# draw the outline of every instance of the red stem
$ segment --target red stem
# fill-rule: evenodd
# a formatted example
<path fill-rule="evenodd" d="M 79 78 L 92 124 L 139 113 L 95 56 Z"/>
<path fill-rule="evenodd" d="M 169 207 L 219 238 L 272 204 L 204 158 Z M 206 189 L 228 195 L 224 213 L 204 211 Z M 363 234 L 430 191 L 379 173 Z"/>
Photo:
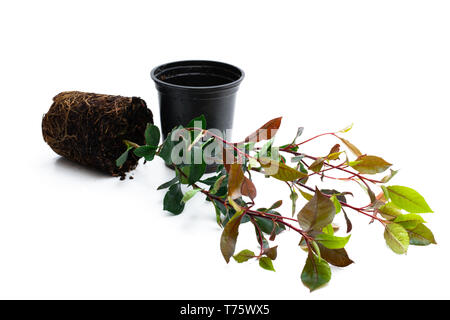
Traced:
<path fill-rule="evenodd" d="M 257 229 L 259 241 L 260 247 L 260 254 L 259 256 L 261 257 L 264 251 L 264 244 L 263 239 L 262 232 L 260 228 L 257 224 L 254 218 L 251 215 L 251 220 L 256 229 Z"/>
<path fill-rule="evenodd" d="M 292 145 L 292 144 L 282 149 L 279 150 L 283 151 L 287 151 L 283 149 L 289 149 L 296 146 L 299 146 L 313 140 L 322 136 L 329 135 L 337 136 L 334 134 L 336 133 L 322 133 L 324 134 L 320 134 L 309 139 L 299 143 Z"/>
<path fill-rule="evenodd" d="M 383 183 L 380 181 L 371 179 L 363 176 L 359 174 L 348 170 L 341 167 L 332 165 L 326 162 L 324 162 L 325 165 L 330 167 L 333 169 L 337 169 L 343 171 L 347 173 L 352 174 L 352 177 L 356 176 L 357 177 L 364 181 L 365 180 L 369 181 L 373 183 Z M 314 160 L 318 159 L 315 157 L 303 154 L 304 156 L 304 157 Z"/>
<path fill-rule="evenodd" d="M 295 219 L 266 213 L 262 213 L 258 211 L 250 210 L 248 207 L 244 214 L 248 214 L 252 216 L 256 216 L 272 220 L 272 221 L 276 220 L 301 234 L 308 242 L 309 236 L 302 230 L 292 226 L 283 220 L 286 219 L 296 221 Z M 324 164 L 333 169 L 337 169 L 351 174 L 360 178 L 367 187 L 368 186 L 365 180 L 375 183 L 381 183 L 381 181 L 373 180 L 360 175 L 357 173 L 342 168 L 341 165 L 335 166 L 325 162 Z M 224 143 L 232 146 L 237 151 L 242 154 L 247 158 L 254 158 L 242 151 L 233 144 L 214 134 L 206 130 L 195 128 L 187 128 L 187 130 L 200 130 L 204 133 L 218 139 Z M 341 205 L 350 208 L 371 218 L 379 221 L 383 224 L 386 224 L 387 222 L 362 210 L 364 208 L 357 208 L 344 202 L 339 201 Z M 298 146 L 322 136 L 329 135 L 337 136 L 334 133 L 323 133 L 295 145 Z M 213 196 L 206 190 L 202 189 L 202 193 L 206 194 L 210 199 L 213 198 L 221 202 L 226 206 L 226 202 L 221 198 Z M 284 151 L 296 155 L 300 154 L 289 149 L 293 146 L 291 145 L 279 150 Z M 297 182 L 297 184 L 315 193 L 315 190 L 301 183 Z M 307 158 L 314 160 L 318 158 L 303 154 Z M 330 195 L 326 195 L 327 197 L 331 197 Z M 198 187 L 195 184 L 194 187 Z"/>

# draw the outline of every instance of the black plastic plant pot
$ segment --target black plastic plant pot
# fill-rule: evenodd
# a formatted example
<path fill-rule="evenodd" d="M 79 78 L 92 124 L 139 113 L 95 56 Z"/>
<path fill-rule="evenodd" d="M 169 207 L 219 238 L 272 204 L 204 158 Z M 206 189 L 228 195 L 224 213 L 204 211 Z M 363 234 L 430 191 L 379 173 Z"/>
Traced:
<path fill-rule="evenodd" d="M 164 139 L 173 128 L 179 125 L 185 126 L 193 119 L 203 114 L 205 117 L 208 129 L 218 129 L 223 132 L 228 131 L 227 139 L 232 129 L 234 115 L 236 94 L 244 77 L 244 73 L 241 69 L 226 63 L 212 61 L 195 60 L 168 63 L 154 68 L 151 72 L 151 77 L 155 81 L 159 96 L 161 127 Z"/>

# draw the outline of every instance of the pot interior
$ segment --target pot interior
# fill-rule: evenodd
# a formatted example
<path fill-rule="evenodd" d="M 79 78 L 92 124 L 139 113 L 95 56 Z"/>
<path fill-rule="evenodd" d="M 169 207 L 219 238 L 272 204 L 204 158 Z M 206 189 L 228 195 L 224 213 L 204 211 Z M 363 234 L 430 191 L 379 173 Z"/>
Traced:
<path fill-rule="evenodd" d="M 154 77 L 160 81 L 169 84 L 178 86 L 199 88 L 202 87 L 210 87 L 227 85 L 240 80 L 243 76 L 242 71 L 235 67 L 224 63 L 209 61 L 186 61 L 167 64 L 159 67 L 154 72 Z"/>

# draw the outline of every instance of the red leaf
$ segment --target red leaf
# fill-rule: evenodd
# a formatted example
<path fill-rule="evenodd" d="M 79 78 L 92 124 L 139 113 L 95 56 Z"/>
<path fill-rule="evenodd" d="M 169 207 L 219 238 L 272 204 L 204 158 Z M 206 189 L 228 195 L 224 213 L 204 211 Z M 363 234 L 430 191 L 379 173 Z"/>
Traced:
<path fill-rule="evenodd" d="M 244 175 L 244 179 L 243 182 L 241 186 L 241 194 L 245 196 L 248 196 L 252 201 L 256 197 L 257 193 L 256 189 L 252 181 L 246 177 Z"/>
<path fill-rule="evenodd" d="M 331 149 L 329 153 L 329 155 L 334 154 L 332 153 L 336 153 L 340 151 L 340 146 L 339 144 L 335 144 Z"/>
<path fill-rule="evenodd" d="M 275 135 L 281 124 L 282 117 L 278 117 L 278 118 L 273 119 L 266 123 L 253 133 L 247 137 L 246 137 L 242 143 L 253 142 L 258 142 L 264 140 L 269 140 Z"/>

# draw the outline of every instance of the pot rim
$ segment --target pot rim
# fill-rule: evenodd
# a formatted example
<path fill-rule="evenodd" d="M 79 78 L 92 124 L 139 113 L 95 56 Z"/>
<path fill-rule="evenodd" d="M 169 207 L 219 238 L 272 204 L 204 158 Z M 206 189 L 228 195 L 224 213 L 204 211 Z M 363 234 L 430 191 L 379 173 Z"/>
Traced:
<path fill-rule="evenodd" d="M 241 83 L 245 76 L 245 74 L 243 70 L 233 65 L 226 63 L 218 61 L 208 60 L 180 60 L 159 65 L 155 67 L 151 70 L 151 77 L 154 82 L 158 85 L 162 87 L 172 88 L 176 89 L 185 90 L 197 91 L 224 90 L 236 87 Z M 212 67 L 216 67 L 224 69 L 239 74 L 239 78 L 235 80 L 228 83 L 218 85 L 208 86 L 189 86 L 173 84 L 160 79 L 159 78 L 160 73 L 174 67 L 189 67 L 190 65 L 199 66 Z"/>

